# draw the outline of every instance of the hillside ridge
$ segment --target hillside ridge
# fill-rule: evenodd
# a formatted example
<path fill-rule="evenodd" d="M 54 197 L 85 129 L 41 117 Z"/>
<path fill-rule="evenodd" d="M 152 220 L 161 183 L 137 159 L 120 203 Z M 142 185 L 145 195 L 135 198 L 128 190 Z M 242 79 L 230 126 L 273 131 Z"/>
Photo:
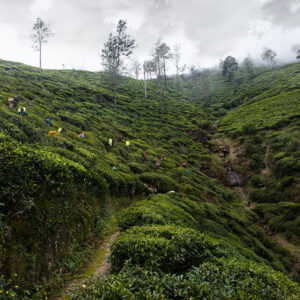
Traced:
<path fill-rule="evenodd" d="M 39 299 L 63 286 L 64 282 L 86 264 L 95 244 L 103 239 L 110 228 L 117 226 L 122 233 L 113 244 L 111 253 L 112 273 L 109 277 L 75 293 L 72 299 L 94 299 L 105 293 L 108 300 L 113 295 L 139 297 L 175 299 L 176 295 L 194 298 L 209 296 L 229 295 L 233 292 L 242 297 L 255 290 L 261 298 L 277 299 L 284 296 L 295 300 L 299 294 L 299 286 L 286 277 L 293 264 L 290 253 L 270 239 L 256 223 L 261 213 L 246 209 L 241 196 L 228 186 L 226 168 L 221 158 L 211 150 L 218 146 L 215 124 L 216 118 L 204 111 L 201 105 L 184 101 L 182 95 L 170 86 L 164 93 L 164 120 L 160 115 L 159 97 L 155 81 L 149 82 L 148 100 L 143 98 L 143 82 L 123 77 L 118 92 L 118 111 L 114 110 L 113 95 L 104 73 L 67 70 L 39 70 L 24 65 L 0 60 L 0 157 L 2 162 L 0 172 L 1 232 L 0 265 L 3 275 L 1 283 L 4 290 L 23 299 Z M 23 115 L 8 106 L 8 97 L 20 95 L 19 106 L 25 106 L 27 115 Z M 217 279 L 213 284 L 213 270 L 220 270 Z M 231 137 L 239 136 L 235 128 L 229 132 Z M 222 125 L 227 115 L 219 121 L 219 131 L 223 131 Z M 261 286 L 261 280 L 268 282 L 269 287 Z M 229 274 L 235 274 L 229 282 L 225 280 Z M 45 119 L 51 115 L 52 125 Z M 49 135 L 49 131 L 56 131 L 58 135 Z M 204 276 L 203 269 L 211 270 Z M 243 164 L 245 158 L 238 156 Z M 113 290 L 114 283 L 120 287 Z M 243 146 L 244 141 L 237 140 Z"/>

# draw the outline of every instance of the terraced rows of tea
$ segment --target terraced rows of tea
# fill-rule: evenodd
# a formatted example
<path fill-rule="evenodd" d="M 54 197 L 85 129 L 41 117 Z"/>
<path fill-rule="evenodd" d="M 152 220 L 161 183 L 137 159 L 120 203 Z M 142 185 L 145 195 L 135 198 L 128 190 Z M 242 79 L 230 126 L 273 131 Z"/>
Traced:
<path fill-rule="evenodd" d="M 262 125 L 248 131 L 242 122 L 248 123 L 243 114 L 244 104 L 220 120 L 220 132 L 216 133 L 215 123 L 219 120 L 200 104 L 183 101 L 183 95 L 170 86 L 163 95 L 164 119 L 160 114 L 159 94 L 155 80 L 148 83 L 148 98 L 144 99 L 144 82 L 123 77 L 118 92 L 118 109 L 114 111 L 113 94 L 105 74 L 71 70 L 41 70 L 21 64 L 0 60 L 0 231 L 1 235 L 0 258 L 0 299 L 4 290 L 6 299 L 46 299 L 48 295 L 61 288 L 67 280 L 83 269 L 94 250 L 109 233 L 120 229 L 121 233 L 113 244 L 111 255 L 112 270 L 108 277 L 85 285 L 71 295 L 72 299 L 168 299 L 235 298 L 248 299 L 255 293 L 258 299 L 298 299 L 300 294 L 299 285 L 286 276 L 294 269 L 293 257 L 290 252 L 268 237 L 260 223 L 264 207 L 259 205 L 252 211 L 246 207 L 242 196 L 226 184 L 227 172 L 222 159 L 212 151 L 225 129 L 234 140 L 240 131 L 250 147 L 258 137 L 252 134 L 266 130 L 266 136 L 278 139 L 288 136 L 296 143 L 298 124 L 294 110 L 300 105 L 295 98 L 287 92 L 287 116 L 282 124 L 278 125 L 280 114 L 273 104 L 277 102 L 281 111 L 283 106 L 278 102 L 278 95 L 271 98 L 274 111 Z M 10 95 L 20 96 L 19 106 L 25 106 L 27 115 L 21 115 L 7 104 Z M 292 159 L 298 159 L 289 142 L 278 146 L 275 159 L 283 160 L 278 153 L 284 152 Z M 261 188 L 257 182 L 263 181 L 251 170 L 253 193 L 267 193 L 268 184 Z M 296 192 L 298 183 L 284 176 L 279 183 Z M 240 118 L 238 125 L 231 122 L 231 115 Z M 50 115 L 53 125 L 49 126 L 45 120 Z M 288 168 L 285 159 L 279 168 Z M 107 144 L 111 138 L 115 141 L 112 147 Z M 289 177 L 293 177 L 299 170 L 294 169 Z M 278 126 L 277 134 L 269 126 Z M 262 107 L 270 105 L 264 98 Z M 262 118 L 263 112 L 255 117 Z M 259 101 L 248 105 L 258 105 Z M 241 158 L 241 164 L 247 163 Z"/>

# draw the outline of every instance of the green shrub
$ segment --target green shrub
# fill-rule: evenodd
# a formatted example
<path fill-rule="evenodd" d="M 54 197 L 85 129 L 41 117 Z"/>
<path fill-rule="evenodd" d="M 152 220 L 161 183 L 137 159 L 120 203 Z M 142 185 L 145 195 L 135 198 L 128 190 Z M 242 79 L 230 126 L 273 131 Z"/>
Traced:
<path fill-rule="evenodd" d="M 254 189 L 250 191 L 249 196 L 252 201 L 257 202 L 270 202 L 274 203 L 284 201 L 289 201 L 290 197 L 288 194 L 282 191 L 277 187 L 273 186 L 268 186 L 270 187 L 265 187 L 261 189 Z"/>
<path fill-rule="evenodd" d="M 125 263 L 129 260 L 134 264 L 157 270 L 159 269 L 168 272 L 181 272 L 193 266 L 198 265 L 207 259 L 211 259 L 225 255 L 225 251 L 217 241 L 192 229 L 173 226 L 141 226 L 131 228 L 121 235 L 115 242 L 112 247 L 111 258 L 112 265 L 115 272 L 121 270 Z"/>
<path fill-rule="evenodd" d="M 155 185 L 157 188 L 159 192 L 165 193 L 171 190 L 172 190 L 176 189 L 177 185 L 171 178 L 165 175 L 159 173 L 153 172 L 149 172 L 147 173 L 142 173 L 140 176 L 140 180 L 145 183 Z"/>
<path fill-rule="evenodd" d="M 246 134 L 250 134 L 249 135 L 253 134 L 257 131 L 257 127 L 255 123 L 247 123 L 243 125 L 242 128 L 242 132 Z"/>
<path fill-rule="evenodd" d="M 262 176 L 258 175 L 253 175 L 250 180 L 250 182 L 251 186 L 256 188 L 260 187 L 263 183 L 262 180 Z"/>
<path fill-rule="evenodd" d="M 87 288 L 74 292 L 71 298 L 73 300 L 90 300 L 100 298 L 104 300 L 117 299 L 209 299 L 268 299 L 273 300 L 284 299 L 295 300 L 300 297 L 300 289 L 298 285 L 285 277 L 282 273 L 274 271 L 270 268 L 259 264 L 248 261 L 241 262 L 233 259 L 221 259 L 215 262 L 207 262 L 200 266 L 184 274 L 177 275 L 173 274 L 167 274 L 128 265 L 118 274 L 112 275 L 95 283 L 92 282 Z"/>
<path fill-rule="evenodd" d="M 91 173 L 79 164 L 52 153 L 28 146 L 24 146 L 12 141 L 5 141 L 0 144 L 0 159 L 3 163 L 0 167 L 0 204 L 0 215 L 6 216 L 6 229 L 13 233 L 14 238 L 1 232 L 1 238 L 5 245 L 5 250 L 1 249 L 1 256 L 5 262 L 6 269 L 22 275 L 23 287 L 35 276 L 47 276 L 49 259 L 49 239 L 58 241 L 55 254 L 51 254 L 51 264 L 52 272 L 61 255 L 67 255 L 70 250 L 77 245 L 83 243 L 96 234 L 100 234 L 103 229 L 103 220 L 105 216 L 105 208 L 104 197 L 107 190 L 107 183 L 97 174 Z M 31 269 L 33 256 L 39 263 Z"/>
<path fill-rule="evenodd" d="M 166 224 L 166 222 L 162 215 L 159 214 L 152 209 L 146 206 L 131 206 L 130 208 L 124 209 L 118 217 L 117 219 L 118 225 L 119 226 L 121 230 L 125 230 L 134 226 L 138 226 L 150 224 L 162 224 L 160 225 Z"/>
<path fill-rule="evenodd" d="M 148 167 L 143 164 L 134 162 L 132 162 L 128 164 L 129 167 L 131 171 L 132 172 L 136 174 L 138 174 L 148 171 Z"/>

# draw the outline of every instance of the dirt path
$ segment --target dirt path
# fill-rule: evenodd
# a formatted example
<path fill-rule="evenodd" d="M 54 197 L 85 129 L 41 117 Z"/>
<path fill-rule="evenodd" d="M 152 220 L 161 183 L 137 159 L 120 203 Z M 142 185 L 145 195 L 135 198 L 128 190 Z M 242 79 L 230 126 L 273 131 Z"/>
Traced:
<path fill-rule="evenodd" d="M 265 165 L 265 170 L 264 168 L 261 172 L 262 175 L 268 175 L 272 172 L 271 171 L 268 164 L 270 150 L 270 146 L 272 145 L 268 144 L 266 148 L 266 152 L 264 161 Z"/>
<path fill-rule="evenodd" d="M 108 261 L 108 257 L 110 256 L 111 250 L 111 245 L 119 235 L 121 233 L 117 232 L 110 236 L 107 240 L 105 240 L 95 252 L 85 270 L 82 274 L 77 275 L 75 279 L 74 279 L 65 286 L 65 288 L 58 292 L 57 295 L 53 295 L 49 300 L 65 300 L 70 299 L 70 293 L 75 290 L 78 286 L 82 286 L 86 281 L 91 279 L 94 280 L 103 277 L 110 271 L 111 265 Z"/>
<path fill-rule="evenodd" d="M 94 279 L 101 277 L 102 277 L 110 271 L 111 265 L 111 263 L 106 259 L 110 256 L 111 252 L 111 245 L 119 235 L 120 233 L 118 232 L 112 235 L 111 235 L 108 241 L 104 242 L 103 247 L 105 250 L 105 258 L 99 267 L 97 268 L 96 269 L 93 276 Z"/>
<path fill-rule="evenodd" d="M 229 146 L 230 149 L 229 156 L 230 159 L 233 163 L 236 159 L 238 154 L 240 154 L 242 150 L 241 150 L 239 146 L 238 146 L 231 140 L 228 138 L 224 137 L 217 140 L 220 144 L 221 144 Z"/>

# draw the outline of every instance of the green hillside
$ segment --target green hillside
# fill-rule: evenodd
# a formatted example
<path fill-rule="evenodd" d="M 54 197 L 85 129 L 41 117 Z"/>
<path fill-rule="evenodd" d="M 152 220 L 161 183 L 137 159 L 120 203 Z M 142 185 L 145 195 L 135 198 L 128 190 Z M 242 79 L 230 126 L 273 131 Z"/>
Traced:
<path fill-rule="evenodd" d="M 164 94 L 164 120 L 160 118 L 159 96 L 154 81 L 150 82 L 148 100 L 143 98 L 143 82 L 123 77 L 118 93 L 118 111 L 114 110 L 113 95 L 105 74 L 71 70 L 40 70 L 24 65 L 0 60 L 0 231 L 1 235 L 0 256 L 1 277 L 0 282 L 0 298 L 43 299 L 60 288 L 68 278 L 82 269 L 96 245 L 100 243 L 109 232 L 119 229 L 122 233 L 113 245 L 111 254 L 112 272 L 110 276 L 74 293 L 73 299 L 172 299 L 231 298 L 248 299 L 254 294 L 259 299 L 297 299 L 300 295 L 299 286 L 285 276 L 294 268 L 291 254 L 268 237 L 257 223 L 268 207 L 256 205 L 256 212 L 245 207 L 244 198 L 225 184 L 226 172 L 222 160 L 210 151 L 220 137 L 215 131 L 216 118 L 198 104 L 182 101 L 182 96 L 170 87 Z M 274 143 L 271 139 L 270 157 L 272 173 L 267 175 L 262 188 L 253 189 L 252 194 L 267 193 L 268 184 L 277 184 L 291 190 L 290 202 L 275 201 L 279 205 L 297 205 L 297 164 L 292 164 L 293 169 L 281 162 L 283 158 L 298 159 L 297 152 L 293 150 L 298 144 L 299 123 L 295 109 L 300 105 L 296 98 L 298 86 L 294 82 L 294 87 L 285 92 L 287 105 L 282 105 L 281 97 L 267 92 L 275 112 L 252 130 L 246 131 L 244 124 L 267 115 L 257 113 L 253 106 L 247 120 L 243 115 L 246 103 L 219 120 L 219 130 L 236 139 L 242 131 L 239 142 L 259 147 L 265 143 L 266 139 L 253 143 L 262 133 L 280 143 L 273 154 Z M 20 106 L 26 107 L 27 115 L 23 116 L 7 105 L 10 95 L 20 95 Z M 277 178 L 272 168 L 287 168 L 292 173 Z M 63 127 L 64 133 L 54 136 L 47 133 Z M 258 109 L 268 108 L 269 102 L 264 97 Z M 54 124 L 50 128 L 45 121 L 46 116 L 51 116 Z M 274 104 L 286 111 L 282 119 Z M 105 144 L 112 137 L 116 144 L 111 148 Z M 255 168 L 249 166 L 250 174 L 260 176 Z M 240 164 L 247 163 L 242 155 Z M 232 118 L 239 118 L 238 122 L 232 122 Z M 84 131 L 85 138 L 78 137 Z M 272 213 L 276 215 L 277 205 Z M 184 161 L 188 168 L 181 166 Z"/>
<path fill-rule="evenodd" d="M 241 67 L 235 74 L 234 81 L 231 82 L 219 72 L 200 73 L 192 85 L 192 102 L 204 103 L 208 110 L 213 114 L 219 116 L 224 115 L 228 110 L 233 109 L 242 104 L 255 102 L 264 99 L 271 98 L 278 95 L 289 95 L 289 93 L 299 91 L 299 82 L 300 78 L 299 67 L 299 63 L 293 63 L 295 64 L 284 65 L 276 67 L 274 71 L 263 67 L 254 69 L 253 74 L 249 75 Z M 184 94 L 188 95 L 188 84 L 186 83 L 181 85 L 181 89 Z M 205 73 L 207 78 L 207 89 L 203 89 L 203 80 Z M 171 82 L 170 85 L 175 85 L 175 82 Z M 186 81 L 190 82 L 191 80 Z"/>
<path fill-rule="evenodd" d="M 250 178 L 251 191 L 249 195 L 251 200 L 255 202 L 256 211 L 274 233 L 284 233 L 286 238 L 299 246 L 300 242 L 300 202 L 300 181 L 299 177 L 300 167 L 300 154 L 299 150 L 300 142 L 300 63 L 279 68 L 274 72 L 269 72 L 260 76 L 256 80 L 261 79 L 262 84 L 269 82 L 264 92 L 246 101 L 236 109 L 229 112 L 220 120 L 219 131 L 223 132 L 232 137 L 241 150 L 240 156 L 236 162 Z"/>
<path fill-rule="evenodd" d="M 204 104 L 205 111 L 218 117 L 218 128 L 221 137 L 226 138 L 231 137 L 229 141 L 238 156 L 230 161 L 246 180 L 245 185 L 251 188 L 250 199 L 255 202 L 256 211 L 266 224 L 276 233 L 283 233 L 285 237 L 299 247 L 299 242 L 300 183 L 299 179 L 300 163 L 299 149 L 300 125 L 299 119 L 300 115 L 300 63 L 296 63 L 288 65 L 278 66 L 273 72 L 266 68 L 256 68 L 251 76 L 241 69 L 236 72 L 234 82 L 230 81 L 219 73 L 207 73 L 208 90 L 203 89 L 203 74 L 200 74 L 193 86 L 191 101 Z M 183 84 L 182 93 L 189 96 L 188 84 Z"/>

